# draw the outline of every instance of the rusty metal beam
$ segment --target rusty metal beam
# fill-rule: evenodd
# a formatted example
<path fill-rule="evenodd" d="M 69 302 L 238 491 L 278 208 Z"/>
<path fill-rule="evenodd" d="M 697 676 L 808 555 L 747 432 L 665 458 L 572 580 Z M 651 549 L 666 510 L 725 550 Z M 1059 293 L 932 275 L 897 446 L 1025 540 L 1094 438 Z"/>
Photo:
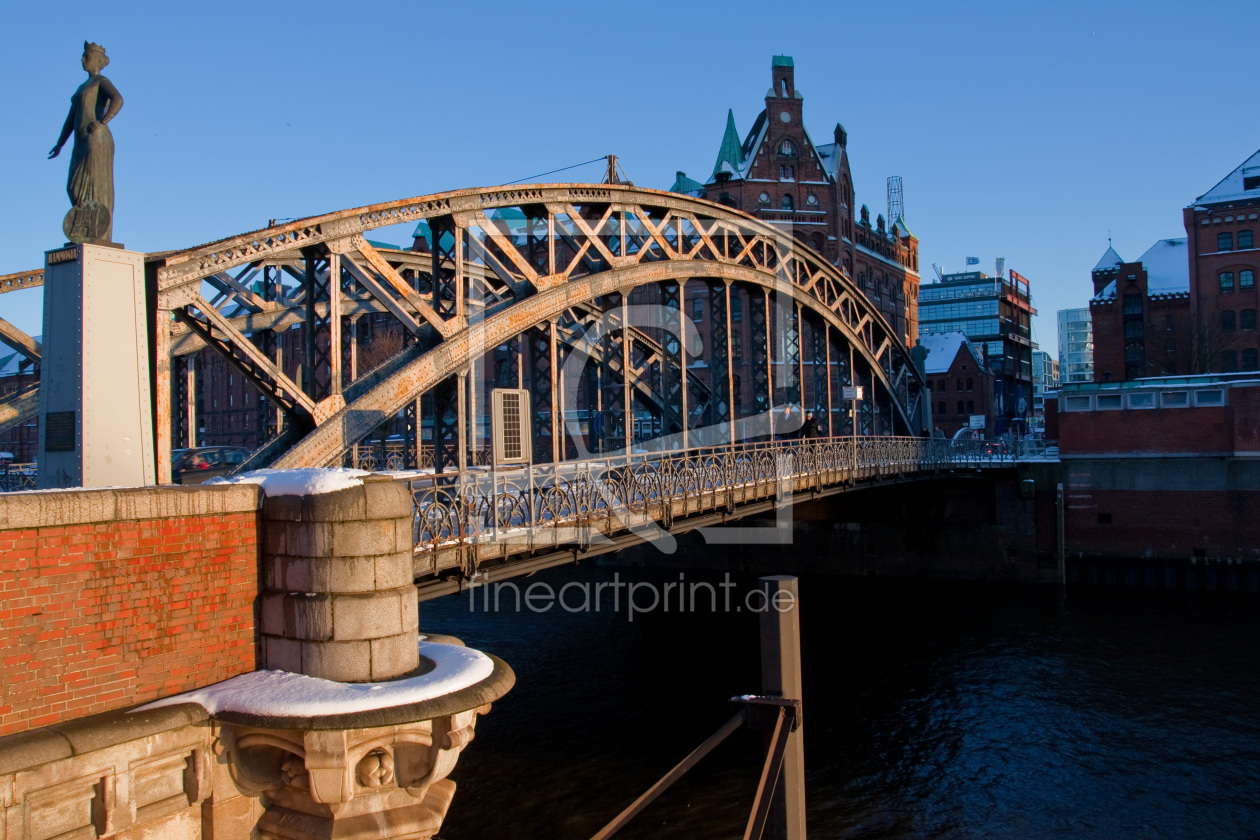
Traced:
<path fill-rule="evenodd" d="M 6 431 L 11 428 L 25 423 L 38 416 L 39 408 L 39 383 L 31 383 L 22 389 L 13 393 L 0 398 L 0 432 Z"/>
<path fill-rule="evenodd" d="M 0 294 L 23 289 L 41 287 L 43 283 L 43 268 L 0 275 Z"/>
<path fill-rule="evenodd" d="M 35 364 L 40 364 L 42 355 L 42 347 L 39 342 L 3 318 L 0 318 L 0 342 L 4 343 Z"/>

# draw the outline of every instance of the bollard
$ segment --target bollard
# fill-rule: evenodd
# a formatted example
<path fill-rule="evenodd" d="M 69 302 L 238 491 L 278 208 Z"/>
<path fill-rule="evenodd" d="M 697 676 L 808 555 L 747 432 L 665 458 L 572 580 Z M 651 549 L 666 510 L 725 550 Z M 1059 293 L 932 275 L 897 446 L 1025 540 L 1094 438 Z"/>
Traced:
<path fill-rule="evenodd" d="M 760 578 L 764 609 L 760 616 L 762 694 L 798 700 L 802 700 L 798 578 L 790 576 L 768 576 Z M 774 840 L 806 840 L 803 740 L 803 731 L 800 721 L 788 737 L 781 772 L 775 788 L 769 824 L 770 836 Z"/>

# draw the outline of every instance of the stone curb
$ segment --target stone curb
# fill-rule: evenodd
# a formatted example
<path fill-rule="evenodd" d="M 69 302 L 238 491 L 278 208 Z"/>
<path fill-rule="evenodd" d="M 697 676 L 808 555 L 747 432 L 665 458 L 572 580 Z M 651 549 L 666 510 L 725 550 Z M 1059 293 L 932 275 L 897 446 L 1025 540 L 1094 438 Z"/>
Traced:
<path fill-rule="evenodd" d="M 166 486 L 102 489 L 80 489 L 20 492 L 0 494 L 0 530 L 46 527 L 251 512 L 259 510 L 262 505 L 262 495 L 257 485 L 224 485 Z"/>

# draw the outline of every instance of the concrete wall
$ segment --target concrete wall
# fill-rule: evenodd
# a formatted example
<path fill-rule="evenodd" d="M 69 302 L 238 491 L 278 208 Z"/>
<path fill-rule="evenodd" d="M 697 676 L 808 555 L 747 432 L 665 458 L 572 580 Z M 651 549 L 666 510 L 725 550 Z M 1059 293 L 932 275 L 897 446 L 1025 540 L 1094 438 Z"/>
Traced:
<path fill-rule="evenodd" d="M 213 683 L 254 669 L 260 493 L 252 486 L 85 490 L 0 494 L 0 736 L 144 702 Z"/>

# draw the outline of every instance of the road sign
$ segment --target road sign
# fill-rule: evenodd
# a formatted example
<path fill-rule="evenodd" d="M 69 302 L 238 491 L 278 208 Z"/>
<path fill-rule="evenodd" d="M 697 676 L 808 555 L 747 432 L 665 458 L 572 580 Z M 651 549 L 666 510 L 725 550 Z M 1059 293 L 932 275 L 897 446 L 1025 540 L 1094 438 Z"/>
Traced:
<path fill-rule="evenodd" d="M 843 386 L 843 399 L 852 401 L 855 400 L 863 400 L 863 388 L 860 386 Z"/>
<path fill-rule="evenodd" d="M 969 429 L 984 429 L 986 426 L 986 419 L 985 415 L 970 415 L 969 420 Z"/>

